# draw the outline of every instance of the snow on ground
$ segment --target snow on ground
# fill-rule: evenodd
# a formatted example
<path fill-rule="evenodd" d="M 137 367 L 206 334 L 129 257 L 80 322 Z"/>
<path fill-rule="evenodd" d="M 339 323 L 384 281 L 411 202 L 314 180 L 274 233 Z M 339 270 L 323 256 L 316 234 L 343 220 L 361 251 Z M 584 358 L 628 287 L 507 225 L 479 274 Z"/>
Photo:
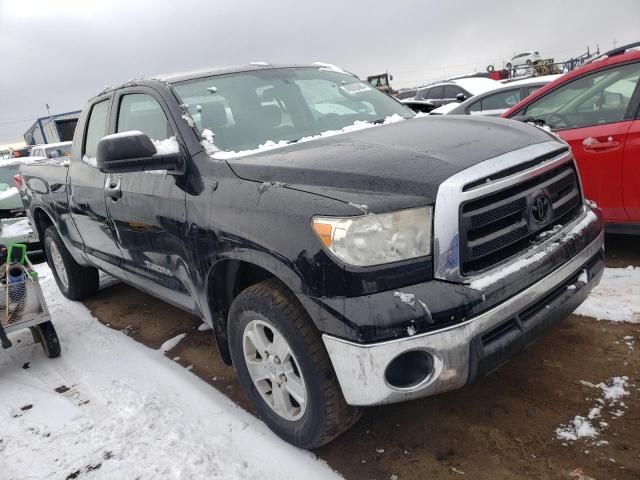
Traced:
<path fill-rule="evenodd" d="M 640 323 L 640 267 L 630 267 L 624 268 L 606 268 L 599 286 L 595 288 L 587 299 L 574 313 L 578 315 L 595 318 L 599 320 L 622 321 L 634 323 Z"/>
<path fill-rule="evenodd" d="M 10 238 L 27 235 L 33 231 L 28 218 L 24 218 L 13 223 L 2 225 L 0 232 L 2 238 Z"/>
<path fill-rule="evenodd" d="M 627 407 L 622 398 L 630 394 L 627 389 L 630 385 L 628 376 L 614 377 L 606 383 L 602 382 L 596 385 L 589 382 L 583 381 L 581 383 L 586 386 L 603 391 L 601 397 L 596 399 L 596 404 L 591 408 L 586 416 L 577 415 L 565 425 L 562 425 L 556 429 L 556 435 L 559 440 L 568 441 L 575 441 L 581 438 L 595 438 L 604 430 L 609 426 L 608 422 L 602 419 L 603 415 L 603 409 L 607 408 L 612 419 L 619 418 Z M 605 444 L 606 441 L 594 442 L 594 446 Z M 612 412 L 613 408 L 617 408 L 615 412 Z"/>
<path fill-rule="evenodd" d="M 62 343 L 62 357 L 48 360 L 39 345 L 34 345 L 28 330 L 11 334 L 15 347 L 0 353 L 0 426 L 0 478 L 5 479 L 116 479 L 123 478 L 156 479 L 188 479 L 213 478 L 236 479 L 299 479 L 336 478 L 336 474 L 308 452 L 297 449 L 280 440 L 261 422 L 232 403 L 228 398 L 164 356 L 99 323 L 81 303 L 68 301 L 60 295 L 47 265 L 37 266 L 48 305 Z"/>

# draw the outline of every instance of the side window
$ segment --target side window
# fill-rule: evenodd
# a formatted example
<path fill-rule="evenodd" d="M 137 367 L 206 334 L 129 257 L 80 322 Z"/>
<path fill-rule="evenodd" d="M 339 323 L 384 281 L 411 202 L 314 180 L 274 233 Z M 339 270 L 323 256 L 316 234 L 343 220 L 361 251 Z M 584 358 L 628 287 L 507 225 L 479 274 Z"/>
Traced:
<path fill-rule="evenodd" d="M 426 88 L 426 89 L 419 90 L 416 96 L 416 98 L 422 100 L 426 99 L 429 93 L 430 89 Z"/>
<path fill-rule="evenodd" d="M 486 96 L 482 101 L 482 110 L 489 110 L 508 109 L 520 101 L 520 89 L 509 90 Z"/>
<path fill-rule="evenodd" d="M 482 109 L 482 100 L 478 100 L 470 105 L 468 108 L 470 114 L 473 114 L 481 111 Z"/>
<path fill-rule="evenodd" d="M 541 98 L 533 102 L 524 109 L 523 114 L 531 116 L 535 119 L 542 121 L 553 129 L 560 129 L 577 128 L 618 122 L 624 120 L 633 93 L 640 77 L 640 63 L 635 63 L 608 69 L 583 76 L 560 87 Z"/>
<path fill-rule="evenodd" d="M 121 100 L 118 115 L 117 128 L 117 132 L 122 132 L 136 130 L 146 134 L 152 141 L 160 154 L 175 153 L 179 151 L 179 146 L 172 128 L 160 104 L 150 95 L 137 93 L 124 95 Z"/>
<path fill-rule="evenodd" d="M 456 98 L 458 94 L 462 94 L 466 95 L 464 91 L 459 87 L 454 85 L 448 85 L 446 86 L 445 87 L 444 94 L 444 98 L 450 99 L 454 99 Z"/>
<path fill-rule="evenodd" d="M 530 95 L 541 88 L 542 88 L 542 85 L 538 86 L 534 86 L 528 87 L 526 89 L 526 96 L 528 96 Z"/>
<path fill-rule="evenodd" d="M 96 156 L 97 144 L 105 135 L 107 121 L 108 107 L 108 99 L 94 104 L 91 110 L 89 118 L 84 142 L 84 146 L 82 160 L 87 163 L 95 167 L 96 165 Z"/>
<path fill-rule="evenodd" d="M 436 87 L 432 87 L 429 92 L 426 98 L 429 99 L 442 99 L 443 97 L 443 93 L 444 87 L 442 86 L 438 86 Z"/>

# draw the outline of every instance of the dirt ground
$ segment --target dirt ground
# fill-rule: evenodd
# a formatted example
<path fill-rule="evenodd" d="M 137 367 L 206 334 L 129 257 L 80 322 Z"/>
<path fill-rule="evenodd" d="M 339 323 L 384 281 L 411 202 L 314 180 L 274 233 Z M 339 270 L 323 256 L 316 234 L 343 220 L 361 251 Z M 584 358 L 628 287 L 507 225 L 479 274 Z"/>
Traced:
<path fill-rule="evenodd" d="M 527 351 L 492 375 L 472 386 L 442 395 L 406 403 L 365 409 L 363 417 L 355 427 L 330 444 L 316 451 L 317 455 L 348 479 L 420 479 L 470 478 L 475 480 L 592 478 L 597 480 L 640 479 L 640 324 L 600 322 L 572 315 L 559 327 Z M 199 331 L 200 320 L 124 284 L 115 284 L 104 289 L 86 304 L 96 317 L 112 328 L 120 330 L 151 348 L 159 348 L 164 341 L 181 333 L 188 335 L 166 355 L 221 391 L 244 408 L 252 412 L 237 382 L 232 368 L 225 366 L 218 355 L 211 330 Z M 612 414 L 614 409 L 605 406 L 601 419 L 609 424 L 596 440 L 580 440 L 566 444 L 556 439 L 555 430 L 578 415 L 586 416 L 602 392 L 579 381 L 597 384 L 613 377 L 629 376 L 631 394 L 623 399 L 627 407 L 620 419 Z M 640 250 L 638 237 L 608 236 L 607 241 L 607 262 L 609 266 L 640 265 Z M 623 341 L 624 336 L 633 336 L 636 342 L 633 348 Z M 609 442 L 596 447 L 595 442 L 603 440 Z M 573 471 L 582 468 L 583 478 Z"/>

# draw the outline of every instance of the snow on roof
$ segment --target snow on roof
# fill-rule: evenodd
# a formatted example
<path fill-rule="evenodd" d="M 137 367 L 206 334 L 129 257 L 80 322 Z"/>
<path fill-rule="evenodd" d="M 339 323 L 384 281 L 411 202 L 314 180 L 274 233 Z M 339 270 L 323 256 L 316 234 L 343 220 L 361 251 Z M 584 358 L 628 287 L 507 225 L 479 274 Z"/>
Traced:
<path fill-rule="evenodd" d="M 205 67 L 189 71 L 168 73 L 153 76 L 149 78 L 165 82 L 172 83 L 199 78 L 211 76 L 267 69 L 314 67 L 314 65 L 304 64 L 282 64 L 278 65 L 270 64 L 262 64 L 266 62 L 255 62 L 252 64 L 231 66 Z"/>
<path fill-rule="evenodd" d="M 505 86 L 524 86 L 534 84 L 544 84 L 549 83 L 553 81 L 562 76 L 562 74 L 555 74 L 553 75 L 539 76 L 535 77 L 531 77 L 519 80 L 516 80 L 502 85 Z"/>
<path fill-rule="evenodd" d="M 475 95 L 491 90 L 501 87 L 503 85 L 499 82 L 488 78 L 478 77 L 471 78 L 464 78 L 453 80 L 450 83 L 454 83 L 458 85 L 472 94 Z M 444 83 L 448 83 L 450 82 L 442 82 Z"/>

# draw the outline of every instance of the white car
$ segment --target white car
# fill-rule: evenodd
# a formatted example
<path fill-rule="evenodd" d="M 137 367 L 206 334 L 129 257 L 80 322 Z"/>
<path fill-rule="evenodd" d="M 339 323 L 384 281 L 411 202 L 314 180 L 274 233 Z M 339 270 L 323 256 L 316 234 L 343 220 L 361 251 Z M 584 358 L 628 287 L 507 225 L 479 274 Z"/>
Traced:
<path fill-rule="evenodd" d="M 456 102 L 444 105 L 430 112 L 431 115 L 481 115 L 498 117 L 521 100 L 540 88 L 562 76 L 558 74 L 545 76 L 535 77 L 514 81 L 503 84 L 498 88 L 475 96 L 461 103 Z"/>
<path fill-rule="evenodd" d="M 53 158 L 70 157 L 72 142 L 68 140 L 67 142 L 63 142 L 37 145 L 31 148 L 30 157 L 42 157 L 50 159 Z"/>
<path fill-rule="evenodd" d="M 534 65 L 537 62 L 542 59 L 538 51 L 533 51 L 529 52 L 525 52 L 515 55 L 510 61 L 506 63 L 505 68 L 509 70 L 515 68 L 525 66 L 529 67 Z"/>

